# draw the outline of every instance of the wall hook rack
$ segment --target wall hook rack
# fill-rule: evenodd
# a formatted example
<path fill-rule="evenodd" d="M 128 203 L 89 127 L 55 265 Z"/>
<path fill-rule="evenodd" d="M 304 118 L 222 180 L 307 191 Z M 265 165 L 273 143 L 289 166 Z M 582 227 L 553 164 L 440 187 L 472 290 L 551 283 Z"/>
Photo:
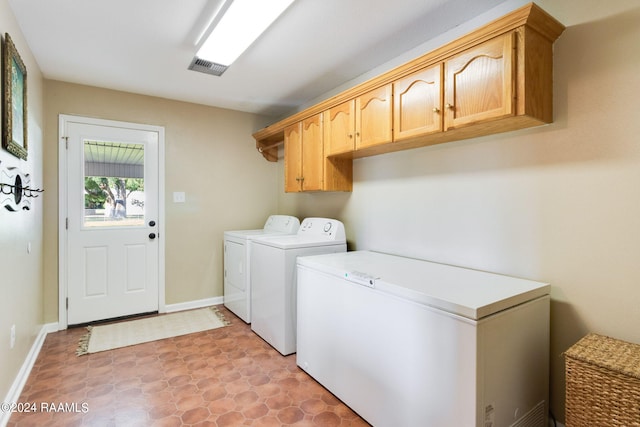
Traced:
<path fill-rule="evenodd" d="M 10 211 L 31 210 L 31 199 L 38 197 L 45 190 L 37 188 L 31 188 L 30 183 L 31 179 L 29 174 L 25 174 L 15 167 L 0 168 L 0 204 Z"/>

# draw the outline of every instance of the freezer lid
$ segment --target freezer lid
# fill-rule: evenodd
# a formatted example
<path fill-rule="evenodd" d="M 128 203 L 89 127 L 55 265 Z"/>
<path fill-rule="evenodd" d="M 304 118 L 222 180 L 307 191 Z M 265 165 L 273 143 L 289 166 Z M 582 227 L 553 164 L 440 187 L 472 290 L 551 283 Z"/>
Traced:
<path fill-rule="evenodd" d="M 298 257 L 297 262 L 299 266 L 317 270 L 351 282 L 423 304 L 454 314 L 478 321 L 485 317 L 548 294 L 550 290 L 549 284 L 466 268 L 369 251 L 355 251 L 343 253 L 302 257 Z"/>

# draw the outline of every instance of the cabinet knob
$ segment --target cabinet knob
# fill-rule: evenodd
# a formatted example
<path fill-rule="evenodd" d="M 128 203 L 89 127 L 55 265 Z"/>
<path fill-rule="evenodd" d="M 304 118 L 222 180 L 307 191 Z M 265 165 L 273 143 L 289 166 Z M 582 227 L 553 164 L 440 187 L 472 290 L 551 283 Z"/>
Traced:
<path fill-rule="evenodd" d="M 447 110 L 448 109 L 453 110 L 454 108 L 454 106 L 452 104 L 448 103 L 446 105 Z"/>
<path fill-rule="evenodd" d="M 353 134 L 351 133 L 349 133 L 348 136 L 351 140 L 353 138 Z"/>
<path fill-rule="evenodd" d="M 432 111 L 435 113 L 439 113 L 440 111 L 438 107 L 434 107 Z"/>

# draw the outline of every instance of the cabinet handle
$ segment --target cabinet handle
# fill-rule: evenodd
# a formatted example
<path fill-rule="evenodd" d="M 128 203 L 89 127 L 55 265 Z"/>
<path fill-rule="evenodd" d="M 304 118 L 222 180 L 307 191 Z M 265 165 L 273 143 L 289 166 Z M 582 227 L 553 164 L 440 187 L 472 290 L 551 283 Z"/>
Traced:
<path fill-rule="evenodd" d="M 439 113 L 440 111 L 438 107 L 434 107 L 432 111 L 435 113 Z"/>
<path fill-rule="evenodd" d="M 349 133 L 348 136 L 351 140 L 353 138 L 353 134 L 351 133 Z"/>
<path fill-rule="evenodd" d="M 453 110 L 454 108 L 455 107 L 451 104 L 447 103 L 446 106 L 447 109 Z"/>

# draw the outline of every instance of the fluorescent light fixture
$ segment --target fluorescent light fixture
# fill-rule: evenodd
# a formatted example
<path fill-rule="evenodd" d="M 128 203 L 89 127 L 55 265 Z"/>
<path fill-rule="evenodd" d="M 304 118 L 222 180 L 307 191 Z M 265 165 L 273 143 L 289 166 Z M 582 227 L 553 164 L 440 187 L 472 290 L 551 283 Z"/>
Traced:
<path fill-rule="evenodd" d="M 213 29 L 196 54 L 198 58 L 228 66 L 232 63 L 261 35 L 294 0 L 232 0 L 231 4 Z"/>

